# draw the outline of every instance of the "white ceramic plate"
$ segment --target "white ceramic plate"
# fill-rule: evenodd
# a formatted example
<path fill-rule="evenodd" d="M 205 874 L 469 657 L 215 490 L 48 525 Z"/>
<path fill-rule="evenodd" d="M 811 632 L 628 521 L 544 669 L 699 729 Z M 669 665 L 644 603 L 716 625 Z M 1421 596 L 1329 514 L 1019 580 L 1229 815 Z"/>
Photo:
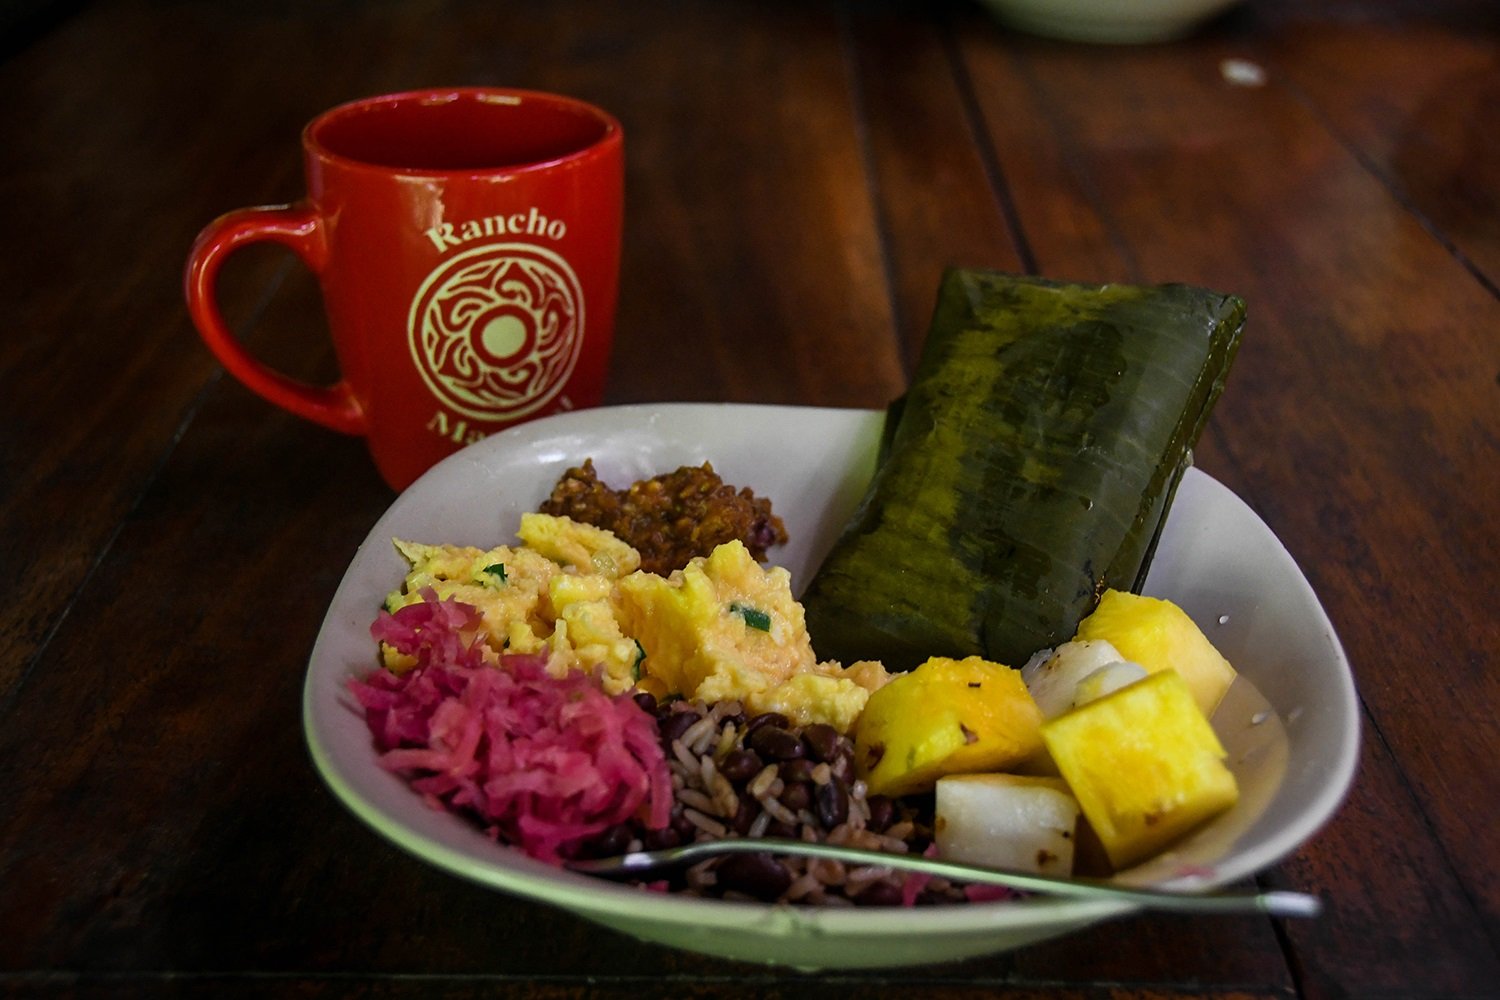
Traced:
<path fill-rule="evenodd" d="M 562 871 L 494 843 L 463 819 L 430 809 L 400 778 L 380 769 L 368 730 L 345 682 L 375 668 L 375 647 L 367 631 L 384 597 L 402 579 L 406 566 L 390 544 L 393 537 L 487 547 L 511 542 L 522 512 L 536 508 L 565 469 L 591 456 L 603 480 L 618 485 L 707 459 L 726 480 L 772 499 L 793 540 L 771 557 L 792 572 L 794 588 L 805 584 L 857 502 L 872 471 L 883 414 L 871 411 L 722 404 L 663 404 L 596 409 L 540 420 L 486 439 L 437 465 L 400 496 L 363 542 L 338 589 L 312 653 L 304 694 L 304 726 L 313 761 L 337 797 L 377 832 L 424 861 L 488 886 L 557 906 L 639 938 L 713 955 L 805 968 L 853 968 L 931 963 L 1002 951 L 1132 912 L 1129 904 L 1042 899 L 915 909 L 817 909 L 693 899 L 653 893 Z M 1309 585 L 1275 536 L 1233 493 L 1203 473 L 1191 469 L 1178 492 L 1146 589 L 1183 605 L 1243 675 L 1214 719 L 1242 788 L 1241 803 L 1162 858 L 1118 877 L 1125 882 L 1201 887 L 1231 882 L 1275 862 L 1312 835 L 1335 811 L 1353 778 L 1359 725 L 1351 676 L 1337 638 Z"/>

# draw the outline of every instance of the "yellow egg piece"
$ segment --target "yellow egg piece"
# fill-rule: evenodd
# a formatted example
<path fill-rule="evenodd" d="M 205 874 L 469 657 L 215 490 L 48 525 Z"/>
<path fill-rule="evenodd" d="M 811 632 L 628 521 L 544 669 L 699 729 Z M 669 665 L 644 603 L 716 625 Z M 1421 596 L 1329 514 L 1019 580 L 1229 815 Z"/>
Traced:
<path fill-rule="evenodd" d="M 611 580 L 618 579 L 639 569 L 641 558 L 635 549 L 608 530 L 567 518 L 531 512 L 522 515 L 518 536 L 528 548 L 570 570 L 583 575 L 597 574 Z"/>
<path fill-rule="evenodd" d="M 789 573 L 784 568 L 762 568 L 739 541 L 719 545 L 708 557 L 693 558 L 686 567 L 665 578 L 640 571 L 621 580 L 618 587 L 620 620 L 625 632 L 635 637 L 644 650 L 643 673 L 654 680 L 653 688 L 710 702 L 737 699 L 773 688 L 798 673 L 810 671 L 816 664 L 800 606 L 791 596 Z"/>
<path fill-rule="evenodd" d="M 848 732 L 863 710 L 870 696 L 870 691 L 847 677 L 805 673 L 796 676 L 766 691 L 753 693 L 745 697 L 745 706 L 752 714 L 781 713 L 795 726 L 806 726 L 818 723 L 830 725 L 842 732 Z"/>
<path fill-rule="evenodd" d="M 523 547 L 500 546 L 490 549 L 449 545 L 431 545 L 396 539 L 394 545 L 411 566 L 399 589 L 389 594 L 384 605 L 389 612 L 423 600 L 429 591 L 441 600 L 453 599 L 474 607 L 482 614 L 482 632 L 491 650 L 496 654 L 508 648 L 508 635 L 513 625 L 522 623 L 546 636 L 552 632 L 552 615 L 548 593 L 550 581 L 563 571 L 555 562 Z M 386 666 L 399 672 L 415 662 L 385 653 Z"/>

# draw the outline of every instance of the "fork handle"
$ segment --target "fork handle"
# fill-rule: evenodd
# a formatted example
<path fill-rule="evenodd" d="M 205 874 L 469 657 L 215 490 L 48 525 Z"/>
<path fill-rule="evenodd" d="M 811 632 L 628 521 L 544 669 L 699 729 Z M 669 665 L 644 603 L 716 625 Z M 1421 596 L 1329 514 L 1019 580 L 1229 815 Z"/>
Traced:
<path fill-rule="evenodd" d="M 1073 898 L 1131 902 L 1144 908 L 1182 913 L 1223 914 L 1261 913 L 1279 917 L 1312 917 L 1321 912 L 1322 900 L 1314 895 L 1288 891 L 1248 892 L 1183 893 L 1130 887 L 1094 879 L 1056 877 L 964 864 L 913 855 L 883 852 L 782 838 L 734 838 L 699 842 L 665 850 L 632 852 L 616 858 L 572 861 L 567 866 L 573 870 L 609 877 L 625 877 L 732 853 L 788 854 L 904 870 L 966 882 L 1001 886 L 1019 890 Z"/>

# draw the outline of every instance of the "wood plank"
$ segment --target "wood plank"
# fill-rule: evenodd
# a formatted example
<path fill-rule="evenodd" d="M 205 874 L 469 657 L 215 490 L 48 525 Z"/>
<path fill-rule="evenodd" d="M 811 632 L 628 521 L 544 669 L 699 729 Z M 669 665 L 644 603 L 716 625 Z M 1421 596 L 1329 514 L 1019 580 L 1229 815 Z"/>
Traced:
<path fill-rule="evenodd" d="M 999 162 L 986 154 L 982 122 L 973 112 L 971 90 L 964 65 L 953 57 L 953 33 L 942 21 L 915 25 L 899 8 L 856 4 L 851 16 L 852 57 L 880 224 L 893 293 L 896 321 L 908 376 L 920 355 L 944 267 L 984 267 L 1023 273 L 1031 268 L 1028 250 L 1014 224 L 1010 192 Z"/>
<path fill-rule="evenodd" d="M 1500 306 L 1296 95 L 1275 80 L 1261 89 L 1229 86 L 1219 66 L 1238 51 L 1230 40 L 1210 35 L 1178 47 L 1102 50 L 1032 43 L 1004 47 L 975 40 L 965 50 L 999 150 L 1018 144 L 1036 170 L 1011 174 L 1021 221 L 1042 271 L 1093 279 L 1180 280 L 1237 290 L 1251 303 L 1251 328 L 1198 460 L 1248 499 L 1299 558 L 1345 639 L 1370 714 L 1371 735 L 1391 749 L 1363 780 L 1410 790 L 1411 809 L 1391 800 L 1379 814 L 1418 852 L 1422 868 L 1400 882 L 1442 909 L 1470 910 L 1472 927 L 1494 926 L 1495 809 L 1455 808 L 1455 803 L 1494 803 L 1484 757 L 1495 749 L 1495 729 L 1481 706 L 1496 704 L 1497 679 L 1482 666 L 1497 628 L 1485 595 L 1497 591 L 1490 516 L 1484 509 L 1499 484 L 1495 464 L 1479 459 L 1498 439 L 1491 372 L 1474 365 L 1500 319 Z M 1400 977 L 1479 992 L 1494 974 L 1494 951 L 1483 934 L 1452 938 L 1452 920 L 1432 935 L 1385 887 L 1351 876 L 1353 862 L 1320 867 L 1337 878 L 1327 888 L 1348 900 L 1357 933 L 1306 959 L 1357 990 Z M 1013 94 L 1028 82 L 1034 105 L 1053 109 L 1057 124 L 1052 143 L 1025 127 Z M 1442 662 L 1443 679 L 1412 698 L 1410 665 Z M 1103 225 L 1090 229 L 1064 224 L 1078 200 L 1096 206 Z M 1318 840 L 1314 853 L 1342 846 Z"/>
<path fill-rule="evenodd" d="M 630 36 L 635 15 L 506 17 L 477 6 L 446 22 L 475 44 L 459 46 L 420 13 L 327 8 L 285 29 L 274 13 L 105 5 L 0 69 L 16 90 L 47 86 L 45 66 L 78 66 L 74 100 L 33 115 L 24 99 L 8 104 L 0 128 L 33 136 L 3 167 L 23 183 L 2 235 L 32 249 L 7 276 L 7 300 L 21 302 L 20 326 L 74 331 L 66 352 L 39 338 L 9 339 L 0 347 L 0 364 L 21 420 L 6 426 L 0 514 L 16 527 L 0 544 L 11 578 L 28 580 L 28 599 L 0 601 L 0 693 L 10 688 L 37 651 L 164 452 L 216 366 L 182 321 L 178 273 L 196 229 L 227 208 L 300 197 L 299 128 L 317 110 L 357 95 L 408 88 L 454 72 L 471 81 L 560 90 L 601 102 L 627 123 L 630 195 L 612 400 L 713 399 L 881 406 L 901 383 L 842 61 L 831 16 L 785 9 L 774 21 L 731 8 L 674 19 L 675 34 L 645 43 Z M 224 289 L 225 311 L 267 359 L 300 374 L 331 371 L 326 349 L 306 357 L 322 326 L 314 310 L 288 329 L 278 317 L 250 335 L 248 325 L 273 279 L 312 287 L 296 269 L 236 265 L 248 278 Z M 110 31 L 162 41 L 152 65 L 173 66 L 170 76 L 94 59 Z M 637 69 L 601 79 L 581 53 L 621 50 Z M 98 105 L 122 102 L 154 113 L 151 121 L 99 120 Z M 393 54 L 372 64 L 346 60 L 324 72 L 334 46 Z M 52 516 L 87 489 L 94 494 L 78 518 L 64 522 Z M 695 44 L 702 34 L 732 33 L 741 44 L 714 48 Z M 692 367 L 663 362 L 685 347 L 700 352 Z M 98 221 L 79 232 L 60 221 L 74 214 Z M 57 392 L 57 385 L 110 386 L 107 392 Z M 220 141 L 226 119 L 240 134 L 237 148 Z M 657 71 L 661 51 L 676 53 L 670 74 Z M 72 289 L 107 286 L 103 300 Z M 763 311 L 729 306 L 743 300 L 764 303 Z M 109 212 L 116 203 L 140 206 L 132 213 Z M 771 100 L 776 115 L 751 113 Z"/>
<path fill-rule="evenodd" d="M 1471 141 L 1467 123 L 1486 106 L 1442 90 L 1489 94 L 1493 33 L 1469 30 L 1493 10 L 1471 0 L 1436 4 L 1266 0 L 1176 47 L 1084 48 L 1018 38 L 957 3 L 917 12 L 896 4 L 436 4 L 206 5 L 100 0 L 0 65 L 12 102 L 1 109 L 0 175 L 12 183 L 0 234 L 12 251 L 0 279 L 15 329 L 46 334 L 0 338 L 0 378 L 10 405 L 0 436 L 0 753 L 14 765 L 0 771 L 0 994 L 19 996 L 637 996 L 821 996 L 844 989 L 878 997 L 1480 997 L 1496 982 L 1495 702 L 1494 516 L 1500 442 L 1492 360 L 1497 318 L 1491 229 L 1464 229 L 1466 205 L 1493 221 L 1493 135 Z M 386 844 L 338 806 L 311 769 L 298 726 L 303 668 L 325 606 L 354 547 L 389 501 L 360 444 L 280 413 L 223 376 L 186 324 L 177 277 L 192 235 L 219 210 L 300 195 L 296 130 L 335 101 L 437 81 L 513 84 L 575 93 L 617 111 L 627 127 L 630 201 L 613 400 L 726 399 L 879 407 L 900 389 L 919 348 L 941 265 L 963 263 L 1089 279 L 1192 280 L 1234 288 L 1252 301 L 1252 330 L 1199 462 L 1250 500 L 1302 561 L 1350 648 L 1368 713 L 1359 783 L 1335 822 L 1263 881 L 1328 893 L 1330 912 L 1318 921 L 1140 919 L 1104 925 L 1019 952 L 951 966 L 815 976 L 723 962 L 648 945 L 434 871 Z M 263 357 L 312 379 L 334 374 L 313 281 L 285 252 L 237 257 L 224 291 L 228 312 Z M 1230 86 L 1220 64 L 1253 56 L 1270 74 L 1265 87 Z M 1297 40 L 1255 47 L 1247 41 L 1295 20 Z"/>
<path fill-rule="evenodd" d="M 139 11 L 117 6 L 91 10 L 0 67 L 0 81 L 21 97 L 0 107 L 0 131 L 29 138 L 0 150 L 0 173 L 12 180 L 9 211 L 0 216 L 0 240 L 25 252 L 10 254 L 3 285 L 16 327 L 49 334 L 0 339 L 0 371 L 13 417 L 1 427 L 0 564 L 7 567 L 0 602 L 0 706 L 34 660 L 163 458 L 218 369 L 184 321 L 180 273 L 195 232 L 218 213 L 236 206 L 296 197 L 301 107 L 276 98 L 285 71 L 262 57 L 273 41 L 295 51 L 296 38 L 268 37 L 270 22 L 224 24 L 204 10 Z M 223 298 L 226 316 L 243 329 L 265 307 L 264 291 L 285 266 L 274 256 L 252 255 L 227 273 Z M 224 109 L 208 103 L 225 64 L 243 68 L 227 88 L 240 145 L 223 143 Z M 110 36 L 124 31 L 156 46 L 152 62 L 116 63 Z M 334 72 L 322 77 L 322 99 L 334 100 L 347 84 Z M 294 340 L 304 357 L 293 373 L 309 372 L 318 359 Z M 100 113 L 105 108 L 136 109 L 139 116 Z M 49 93 L 67 93 L 68 101 L 45 100 Z M 314 85 L 302 99 L 321 100 Z M 290 361 L 292 348 L 273 357 Z"/>
<path fill-rule="evenodd" d="M 632 54 L 631 82 L 608 95 L 627 132 L 627 237 L 612 399 L 623 401 L 688 399 L 883 407 L 905 384 L 891 333 L 892 326 L 846 67 L 841 58 L 837 23 L 827 8 L 778 5 L 754 9 L 732 4 L 673 8 L 664 28 Z M 667 363 L 683 350 L 695 352 L 692 364 Z"/>
<path fill-rule="evenodd" d="M 1301 95 L 1339 138 L 1433 231 L 1433 236 L 1471 264 L 1493 293 L 1500 285 L 1500 169 L 1500 46 L 1494 28 L 1500 28 L 1500 16 L 1492 6 L 1487 12 L 1490 31 L 1476 30 L 1486 22 L 1476 16 L 1468 29 L 1416 19 L 1393 23 L 1303 23 L 1298 32 L 1279 35 L 1255 51 L 1272 73 Z"/>
<path fill-rule="evenodd" d="M 756 970 L 735 977 L 720 971 L 690 978 L 614 977 L 603 980 L 568 976 L 539 980 L 486 975 L 377 977 L 362 973 L 330 976 L 294 975 L 268 980 L 217 974 L 166 977 L 53 975 L 22 980 L 29 998 L 69 997 L 78 1000 L 134 1000 L 139 997 L 166 1000 L 202 997 L 227 1000 L 264 997 L 269 989 L 308 1000 L 324 998 L 402 1000 L 440 996 L 448 1000 L 505 1000 L 603 1000 L 667 995 L 684 1000 L 731 998 L 774 998 L 778 1000 L 824 1000 L 832 990 L 855 990 L 871 1000 L 908 1000 L 915 996 L 944 1000 L 1032 1000 L 1040 994 L 1034 987 L 987 981 L 963 982 L 945 978 L 915 980 L 902 977 L 877 983 L 837 976 L 796 976 Z M 1083 990 L 1053 987 L 1045 989 L 1048 1000 L 1189 1000 L 1273 1000 L 1285 996 L 1234 989 Z"/>
<path fill-rule="evenodd" d="M 956 251 L 967 265 L 1022 271 L 1033 262 L 1026 257 L 1063 239 L 1088 249 L 1051 274 L 1087 278 L 1102 271 L 1117 277 L 1131 265 L 1120 256 L 1109 215 L 1087 189 L 1069 184 L 1065 124 L 1038 112 L 1035 99 L 1042 85 L 1003 61 L 1006 45 L 999 32 L 973 20 L 929 40 L 870 21 L 859 38 L 871 139 L 880 170 L 879 192 L 899 287 L 930 281 L 923 309 L 929 309 L 942 254 Z M 1292 988 L 1272 926 L 1260 920 L 1194 921 L 1155 917 L 1103 926 L 1030 948 L 1016 957 L 1018 972 L 1037 982 L 1055 979 L 1126 983 L 1158 982 L 1171 977 L 1185 950 L 1196 956 L 1206 983 L 1244 983 L 1272 977 L 1264 988 L 1273 992 Z M 964 50 L 964 61 L 944 74 L 927 67 L 917 78 L 928 82 L 925 90 L 906 85 L 898 66 L 907 61 L 920 65 L 959 45 L 955 37 L 986 39 L 982 59 Z M 993 142 L 993 166 L 988 168 L 963 140 L 977 135 Z M 1008 232 L 1004 202 L 1014 197 L 1019 232 Z M 919 314 L 907 311 L 902 332 L 916 348 L 921 337 L 909 334 Z M 955 80 L 953 90 L 932 87 L 933 78 Z M 984 111 L 983 121 L 964 122 L 972 107 Z M 991 194 L 990 203 L 976 203 L 975 192 Z"/>
<path fill-rule="evenodd" d="M 346 816 L 313 776 L 298 729 L 301 676 L 322 612 L 355 545 L 389 500 L 357 443 L 279 413 L 226 378 L 212 382 L 201 358 L 184 392 L 204 392 L 174 444 L 169 426 L 144 441 L 137 491 L 98 515 L 100 525 L 119 525 L 88 576 L 59 577 L 59 592 L 75 587 L 68 627 L 49 640 L 25 685 L 14 693 L 0 745 L 29 753 L 33 766 L 0 775 L 11 820 L 0 829 L 0 934 L 9 962 L 92 973 L 163 970 L 366 970 L 394 975 L 415 967 L 529 976 L 564 967 L 577 976 L 648 975 L 713 966 L 710 960 L 644 947 L 560 913 L 463 884 L 401 855 Z M 834 18 L 787 8 L 780 24 L 749 8 L 685 8 L 674 33 L 644 42 L 629 35 L 633 14 L 590 19 L 560 8 L 516 34 L 486 5 L 434 23 L 422 9 L 362 7 L 307 15 L 307 46 L 286 56 L 310 63 L 281 81 L 308 75 L 321 47 L 355 38 L 371 51 L 420 52 L 409 67 L 375 68 L 353 85 L 366 92 L 407 85 L 403 74 L 461 70 L 514 50 L 517 65 L 484 70 L 522 84 L 576 92 L 617 109 L 634 141 L 637 201 L 622 313 L 621 395 L 881 405 L 900 379 Z M 177 86 L 224 102 L 193 111 L 221 124 L 275 101 L 254 88 L 269 14 L 204 12 L 192 35 L 211 34 L 218 43 L 175 69 Z M 305 372 L 327 368 L 312 284 L 295 269 L 270 261 L 237 292 L 243 307 L 267 299 L 246 335 L 265 353 Z M 88 49 L 91 35 L 124 30 L 146 38 L 183 28 L 175 8 L 100 5 L 58 43 Z M 218 208 L 297 188 L 295 173 L 261 160 L 198 194 Z M 157 349 L 196 349 L 175 301 L 175 282 L 124 330 L 157 337 Z M 626 46 L 607 93 L 547 58 L 557 47 Z M 163 233 L 150 247 L 178 259 L 206 209 L 163 205 Z M 674 79 L 648 83 L 661 53 L 703 37 L 736 38 L 733 48 L 705 50 Z M 246 126 L 269 134 L 352 85 L 344 77 Z M 78 435 L 62 460 L 82 470 L 106 448 Z M 496 926 L 525 926 L 525 950 L 496 949 Z M 757 115 L 751 155 L 739 148 L 751 109 L 778 100 L 776 115 Z M 30 494 L 7 523 L 42 514 L 56 498 Z M 69 428 L 119 423 L 121 410 L 103 404 L 87 421 L 72 416 Z M 156 124 L 167 155 L 189 155 L 171 121 Z M 228 93 L 208 82 L 245 66 L 249 78 Z M 122 125 L 94 154 L 107 160 L 133 132 Z M 331 913 L 355 913 L 369 933 L 354 934 Z M 278 134 L 268 160 L 296 159 Z M 663 362 L 681 349 L 699 352 L 688 367 Z M 673 100 L 683 105 L 677 117 L 646 113 Z M 782 35 L 804 38 L 803 51 L 774 43 Z M 157 413 L 181 408 L 157 396 Z M 729 198 L 724 177 L 744 189 Z"/>

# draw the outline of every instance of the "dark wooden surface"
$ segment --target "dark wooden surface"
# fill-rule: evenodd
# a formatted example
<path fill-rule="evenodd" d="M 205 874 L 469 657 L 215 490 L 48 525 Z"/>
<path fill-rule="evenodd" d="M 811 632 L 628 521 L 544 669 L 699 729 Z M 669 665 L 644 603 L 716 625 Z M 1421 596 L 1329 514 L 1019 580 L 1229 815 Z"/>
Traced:
<path fill-rule="evenodd" d="M 936 996 L 1491 997 L 1500 995 L 1500 786 L 1497 782 L 1500 632 L 1500 17 L 1491 1 L 1254 0 L 1185 42 L 1130 48 L 1074 46 L 1013 35 L 967 4 L 766 2 L 517 3 L 365 2 L 225 4 L 112 0 L 26 7 L 0 52 L 0 304 L 0 993 L 16 996 Z M 389 847 L 338 806 L 311 769 L 298 720 L 303 668 L 324 609 L 355 546 L 392 499 L 360 445 L 273 410 L 224 375 L 193 334 L 181 302 L 180 267 L 196 230 L 223 209 L 299 197 L 298 127 L 322 108 L 355 96 L 448 82 L 517 85 L 574 93 L 613 109 L 628 130 L 628 222 L 611 402 L 702 399 L 879 407 L 902 388 L 919 349 L 940 268 L 953 262 L 1089 280 L 1191 281 L 1242 293 L 1253 317 L 1228 390 L 1198 451 L 1199 464 L 1243 496 L 1284 540 L 1321 596 L 1352 659 L 1365 716 L 1360 775 L 1333 823 L 1260 880 L 1326 896 L 1319 920 L 1133 918 L 1008 954 L 949 967 L 812 976 L 671 953 L 435 872 Z M 313 379 L 334 373 L 313 282 L 287 255 L 268 250 L 235 257 L 225 279 L 226 312 L 264 358 Z M 1263 86 L 1231 83 L 1224 59 L 1259 65 Z"/>

